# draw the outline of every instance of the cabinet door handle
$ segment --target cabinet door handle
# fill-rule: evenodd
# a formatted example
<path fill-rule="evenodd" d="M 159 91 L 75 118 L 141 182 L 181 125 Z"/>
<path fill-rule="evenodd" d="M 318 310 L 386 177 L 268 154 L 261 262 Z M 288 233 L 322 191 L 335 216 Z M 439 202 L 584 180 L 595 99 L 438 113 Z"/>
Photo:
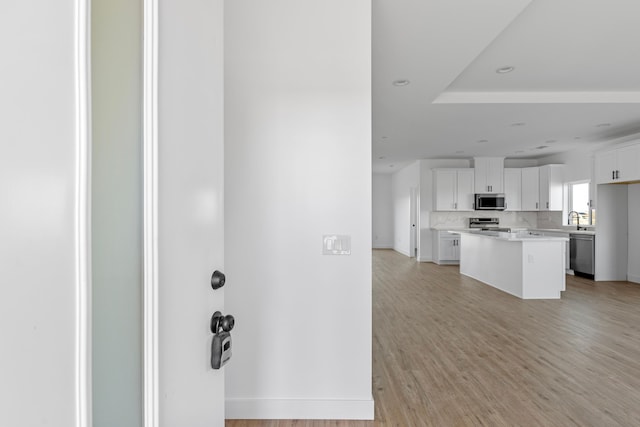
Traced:
<path fill-rule="evenodd" d="M 537 201 L 536 203 L 536 209 L 540 208 L 539 207 L 539 203 Z"/>
<path fill-rule="evenodd" d="M 616 179 L 619 179 L 619 170 L 616 170 Z"/>
<path fill-rule="evenodd" d="M 549 206 L 549 202 L 546 202 L 546 207 L 548 210 Z"/>
<path fill-rule="evenodd" d="M 615 170 L 612 170 L 612 180 L 615 180 Z"/>
<path fill-rule="evenodd" d="M 457 202 L 455 202 L 454 205 L 454 209 L 458 210 L 457 209 Z"/>

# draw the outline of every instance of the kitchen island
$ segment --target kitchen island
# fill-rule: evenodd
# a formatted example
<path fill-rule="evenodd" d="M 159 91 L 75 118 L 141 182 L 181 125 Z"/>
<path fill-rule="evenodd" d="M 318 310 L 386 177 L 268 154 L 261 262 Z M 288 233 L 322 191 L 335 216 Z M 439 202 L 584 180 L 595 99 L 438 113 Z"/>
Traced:
<path fill-rule="evenodd" d="M 560 299 L 561 291 L 565 290 L 565 272 L 566 264 L 565 251 L 567 239 L 562 237 L 534 236 L 522 233 L 485 232 L 470 231 L 455 231 L 461 235 L 460 244 L 460 273 L 483 282 L 503 291 L 523 299 Z"/>

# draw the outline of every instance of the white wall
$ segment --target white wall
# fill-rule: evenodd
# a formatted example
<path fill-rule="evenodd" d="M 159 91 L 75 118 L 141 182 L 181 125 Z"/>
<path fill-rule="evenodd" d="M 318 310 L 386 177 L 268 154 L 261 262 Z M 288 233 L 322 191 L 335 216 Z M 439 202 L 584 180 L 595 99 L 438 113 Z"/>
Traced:
<path fill-rule="evenodd" d="M 74 2 L 70 0 L 32 2 L 14 1 L 3 4 L 0 16 L 0 50 L 3 56 L 0 108 L 0 206 L 0 334 L 3 340 L 0 355 L 0 426 L 75 426 L 75 248 L 74 205 L 75 201 L 74 20 Z"/>
<path fill-rule="evenodd" d="M 627 228 L 629 211 L 628 206 L 628 185 L 597 185 L 598 201 L 595 246 L 595 280 L 626 280 L 628 269 L 628 252 L 629 246 L 628 242 L 631 238 Z"/>
<path fill-rule="evenodd" d="M 227 418 L 373 418 L 373 405 L 371 389 L 371 75 L 371 6 L 368 0 L 341 1 L 289 0 L 236 0 L 225 4 L 225 241 L 227 311 L 235 315 L 234 354 L 226 369 Z M 322 241 L 325 234 L 351 235 L 351 255 L 322 255 Z"/>
<path fill-rule="evenodd" d="M 635 282 L 640 283 L 640 263 L 637 261 L 640 260 L 640 221 L 637 221 L 638 214 L 640 211 L 640 184 L 633 184 L 628 186 L 628 271 L 628 280 Z"/>
<path fill-rule="evenodd" d="M 394 219 L 393 221 L 394 208 L 392 196 L 392 174 L 373 174 L 372 181 L 372 234 L 373 248 L 393 248 L 394 242 Z"/>
<path fill-rule="evenodd" d="M 420 173 L 419 162 L 414 162 L 392 175 L 393 218 L 394 224 L 393 235 L 394 233 L 394 240 L 393 249 L 407 256 L 414 256 L 411 252 L 411 188 L 420 189 Z"/>
<path fill-rule="evenodd" d="M 141 80 L 142 72 L 142 5 L 140 0 L 92 0 L 92 115 L 93 122 L 92 209 L 93 307 L 92 311 L 93 333 L 93 421 L 95 427 L 108 426 L 134 427 L 142 425 L 142 170 Z"/>

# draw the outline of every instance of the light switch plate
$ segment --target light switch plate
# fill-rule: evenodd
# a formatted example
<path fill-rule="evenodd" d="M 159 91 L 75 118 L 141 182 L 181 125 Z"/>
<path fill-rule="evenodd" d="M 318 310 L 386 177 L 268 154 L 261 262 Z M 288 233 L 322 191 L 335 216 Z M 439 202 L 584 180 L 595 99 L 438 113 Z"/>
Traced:
<path fill-rule="evenodd" d="M 350 255 L 351 251 L 351 239 L 350 235 L 323 235 L 323 255 Z"/>

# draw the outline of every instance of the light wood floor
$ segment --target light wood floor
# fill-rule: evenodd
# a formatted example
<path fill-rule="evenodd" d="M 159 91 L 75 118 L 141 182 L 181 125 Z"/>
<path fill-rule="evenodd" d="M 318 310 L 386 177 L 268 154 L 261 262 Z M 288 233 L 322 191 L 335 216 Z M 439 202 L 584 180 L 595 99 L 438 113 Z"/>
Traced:
<path fill-rule="evenodd" d="M 389 250 L 373 250 L 373 393 L 376 407 L 375 422 L 333 421 L 227 421 L 226 427 L 284 427 L 445 426 L 640 426 L 640 285 L 626 282 L 596 282 L 567 275 L 567 289 L 560 300 L 524 301 L 459 274 L 457 266 L 439 266 L 429 263 L 421 263 Z"/>

